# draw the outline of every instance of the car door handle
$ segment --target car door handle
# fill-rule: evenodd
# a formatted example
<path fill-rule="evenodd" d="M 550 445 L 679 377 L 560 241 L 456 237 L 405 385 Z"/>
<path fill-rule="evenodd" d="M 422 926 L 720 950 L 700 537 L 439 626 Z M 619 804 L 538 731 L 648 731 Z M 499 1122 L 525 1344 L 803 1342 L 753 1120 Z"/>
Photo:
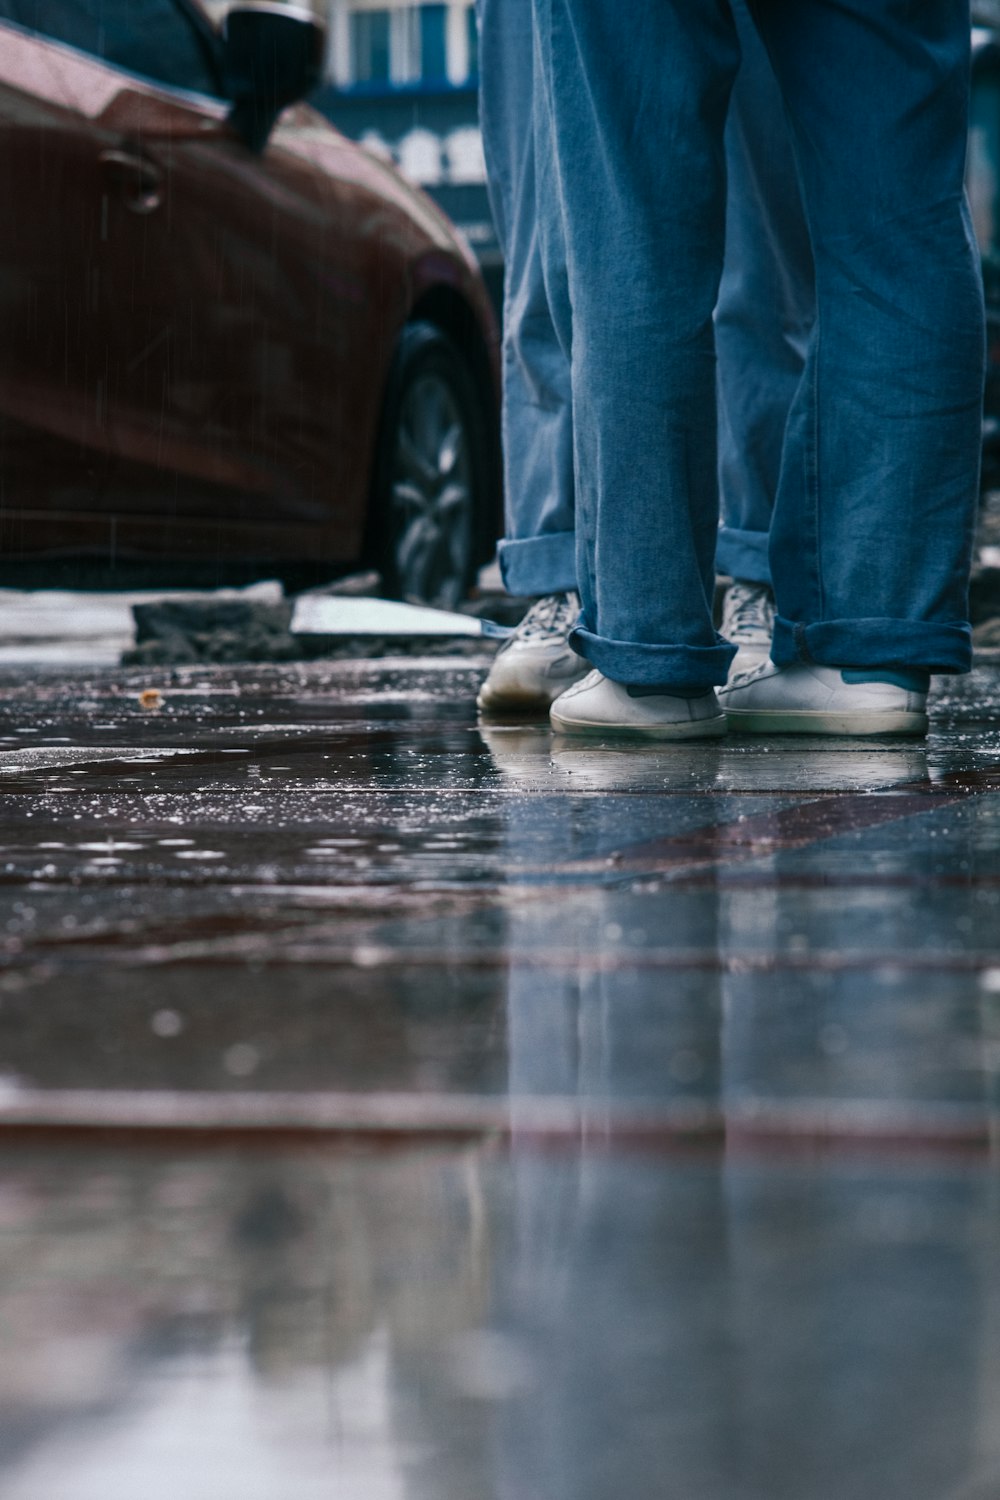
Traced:
<path fill-rule="evenodd" d="M 101 152 L 98 159 L 104 178 L 118 190 L 127 208 L 135 214 L 148 214 L 154 212 L 163 202 L 163 172 L 145 156 L 124 150 L 110 149 Z"/>

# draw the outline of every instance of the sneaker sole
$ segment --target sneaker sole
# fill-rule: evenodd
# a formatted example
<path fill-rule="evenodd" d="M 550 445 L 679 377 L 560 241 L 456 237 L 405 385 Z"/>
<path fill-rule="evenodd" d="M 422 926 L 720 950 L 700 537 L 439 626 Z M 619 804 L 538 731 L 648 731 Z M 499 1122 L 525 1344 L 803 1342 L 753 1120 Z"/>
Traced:
<path fill-rule="evenodd" d="M 750 710 L 726 709 L 729 723 L 733 733 L 764 734 L 805 734 L 835 736 L 905 735 L 922 736 L 928 732 L 928 717 L 924 712 L 897 710 L 849 712 L 842 713 L 800 710 Z"/>
<path fill-rule="evenodd" d="M 717 738 L 727 734 L 728 726 L 726 715 L 722 714 L 706 719 L 657 724 L 633 724 L 599 723 L 591 721 L 574 721 L 552 711 L 549 716 L 552 727 L 559 733 L 604 737 L 668 740 L 683 740 Z"/>
<path fill-rule="evenodd" d="M 522 685 L 512 682 L 502 687 L 491 686 L 488 679 L 481 686 L 476 700 L 479 710 L 496 713 L 519 713 L 536 710 L 545 712 L 556 699 L 590 670 L 589 666 L 585 671 L 559 682 L 553 682 L 547 687 Z"/>

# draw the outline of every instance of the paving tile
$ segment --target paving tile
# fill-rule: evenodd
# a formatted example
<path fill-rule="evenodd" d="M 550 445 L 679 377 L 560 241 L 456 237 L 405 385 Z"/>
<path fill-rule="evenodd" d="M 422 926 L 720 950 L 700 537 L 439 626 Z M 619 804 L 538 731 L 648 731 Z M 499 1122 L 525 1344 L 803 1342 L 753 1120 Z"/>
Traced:
<path fill-rule="evenodd" d="M 928 743 L 764 740 L 681 747 L 582 746 L 552 738 L 543 725 L 477 726 L 471 705 L 482 662 L 437 660 L 178 670 L 0 669 L 0 1496 L 17 1500 L 84 1500 L 116 1493 L 218 1500 L 618 1500 L 844 1500 L 993 1500 L 1000 1491 L 1000 1193 L 1000 672 L 990 667 L 937 690 Z"/>

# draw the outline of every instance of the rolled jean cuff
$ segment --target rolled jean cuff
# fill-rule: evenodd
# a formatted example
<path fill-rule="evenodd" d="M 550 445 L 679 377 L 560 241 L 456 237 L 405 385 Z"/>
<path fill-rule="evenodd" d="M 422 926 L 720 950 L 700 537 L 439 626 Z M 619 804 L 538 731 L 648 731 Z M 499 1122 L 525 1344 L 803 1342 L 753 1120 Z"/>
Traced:
<path fill-rule="evenodd" d="M 669 646 L 614 641 L 596 635 L 581 626 L 570 633 L 569 645 L 612 681 L 637 686 L 654 686 L 676 684 L 689 691 L 694 688 L 707 690 L 726 682 L 730 664 L 737 650 L 718 637 L 715 647 Z"/>
<path fill-rule="evenodd" d="M 810 624 L 792 622 L 779 616 L 775 622 L 771 653 L 772 660 L 780 667 L 801 661 L 827 666 L 869 668 L 904 667 L 944 674 L 969 672 L 972 662 L 971 625 L 962 621 L 939 623 L 886 618 L 823 621 Z"/>
<path fill-rule="evenodd" d="M 739 530 L 723 525 L 719 531 L 716 555 L 716 565 L 719 573 L 750 582 L 771 585 L 771 577 L 768 553 L 768 533 L 761 531 Z"/>
<path fill-rule="evenodd" d="M 552 594 L 576 589 L 576 536 L 572 530 L 525 539 L 501 541 L 498 547 L 498 558 L 503 584 L 510 594 L 527 596 Z"/>

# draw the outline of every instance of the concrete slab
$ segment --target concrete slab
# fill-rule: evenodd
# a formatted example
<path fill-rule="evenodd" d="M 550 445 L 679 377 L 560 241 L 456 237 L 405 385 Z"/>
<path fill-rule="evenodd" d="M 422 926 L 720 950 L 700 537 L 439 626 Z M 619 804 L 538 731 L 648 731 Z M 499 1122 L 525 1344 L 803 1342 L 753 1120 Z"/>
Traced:
<path fill-rule="evenodd" d="M 134 644 L 135 632 L 132 606 L 165 599 L 186 599 L 206 596 L 190 589 L 114 590 L 77 590 L 0 588 L 0 664 L 25 666 L 46 665 L 56 667 L 109 667 L 118 665 L 123 652 Z M 247 599 L 271 603 L 284 599 L 282 584 L 268 579 L 245 587 L 213 590 L 213 599 Z"/>

